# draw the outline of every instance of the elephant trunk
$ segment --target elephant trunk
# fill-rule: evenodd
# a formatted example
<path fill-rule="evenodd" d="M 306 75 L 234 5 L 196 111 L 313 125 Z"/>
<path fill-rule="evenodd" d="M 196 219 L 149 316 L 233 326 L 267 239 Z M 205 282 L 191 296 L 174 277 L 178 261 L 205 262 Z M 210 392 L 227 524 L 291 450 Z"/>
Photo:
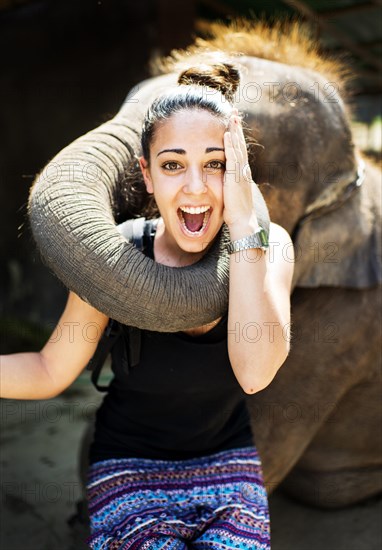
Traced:
<path fill-rule="evenodd" d="M 36 180 L 29 196 L 29 216 L 34 237 L 46 263 L 66 286 L 102 312 L 123 323 L 159 331 L 175 331 L 200 325 L 211 321 L 226 310 L 228 295 L 228 278 L 227 261 L 220 260 L 221 247 L 226 237 L 222 236 L 208 256 L 196 266 L 174 269 L 158 264 L 147 258 L 119 234 L 115 225 L 113 207 L 116 188 L 133 160 L 134 152 L 139 146 L 139 136 L 135 131 L 119 123 L 117 116 L 114 120 L 83 136 L 67 147 L 48 164 Z M 110 286 L 110 276 L 113 280 L 113 297 L 106 291 Z"/>

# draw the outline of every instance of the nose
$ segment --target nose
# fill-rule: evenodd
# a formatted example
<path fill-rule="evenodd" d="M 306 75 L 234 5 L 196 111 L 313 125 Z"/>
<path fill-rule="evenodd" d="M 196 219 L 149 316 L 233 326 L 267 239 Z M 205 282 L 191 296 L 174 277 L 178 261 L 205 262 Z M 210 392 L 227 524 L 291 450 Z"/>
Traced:
<path fill-rule="evenodd" d="M 184 193 L 188 194 L 199 195 L 204 194 L 207 190 L 205 178 L 205 174 L 201 170 L 194 168 L 196 169 L 190 169 L 187 171 L 186 178 L 183 189 Z"/>

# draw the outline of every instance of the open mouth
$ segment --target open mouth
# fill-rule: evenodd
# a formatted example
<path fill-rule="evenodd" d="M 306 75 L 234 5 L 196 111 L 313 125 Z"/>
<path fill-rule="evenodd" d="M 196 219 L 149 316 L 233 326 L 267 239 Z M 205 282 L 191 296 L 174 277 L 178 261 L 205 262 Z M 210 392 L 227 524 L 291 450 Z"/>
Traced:
<path fill-rule="evenodd" d="M 177 210 L 180 221 L 183 229 L 186 234 L 190 236 L 200 236 L 204 231 L 209 221 L 212 210 L 210 206 L 206 205 L 207 206 L 191 207 L 182 206 Z"/>

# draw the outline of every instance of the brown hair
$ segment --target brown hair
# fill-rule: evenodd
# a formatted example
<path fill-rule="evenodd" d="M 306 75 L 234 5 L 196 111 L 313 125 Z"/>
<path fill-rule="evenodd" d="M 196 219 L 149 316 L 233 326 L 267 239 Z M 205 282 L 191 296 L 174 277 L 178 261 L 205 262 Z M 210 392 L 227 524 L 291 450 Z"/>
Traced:
<path fill-rule="evenodd" d="M 240 82 L 240 73 L 233 65 L 226 63 L 216 63 L 197 65 L 187 69 L 178 76 L 178 86 L 169 90 L 153 101 L 144 118 L 141 138 L 142 152 L 145 159 L 149 162 L 149 154 L 150 146 L 159 123 L 168 119 L 174 114 L 182 110 L 195 109 L 205 110 L 214 116 L 225 121 L 227 125 L 232 111 L 234 95 Z"/>
<path fill-rule="evenodd" d="M 228 101 L 233 102 L 235 92 L 238 88 L 240 80 L 240 74 L 237 68 L 230 64 L 224 63 L 204 64 L 206 63 L 184 70 L 180 75 L 178 79 L 178 84 L 191 85 L 207 86 L 207 87 L 219 90 Z"/>

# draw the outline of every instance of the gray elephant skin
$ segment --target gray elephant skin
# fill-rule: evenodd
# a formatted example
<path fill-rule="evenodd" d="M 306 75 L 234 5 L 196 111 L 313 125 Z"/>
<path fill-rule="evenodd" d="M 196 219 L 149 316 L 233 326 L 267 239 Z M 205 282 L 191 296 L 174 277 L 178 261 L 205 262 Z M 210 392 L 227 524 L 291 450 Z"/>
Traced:
<path fill-rule="evenodd" d="M 377 494 L 382 491 L 380 335 L 377 326 L 381 308 L 380 171 L 366 160 L 363 173 L 361 155 L 355 148 L 349 122 L 349 111 L 342 98 L 342 68 L 320 59 L 304 34 L 295 26 L 277 35 L 265 26 L 213 24 L 209 40 L 199 40 L 185 52 L 177 52 L 159 67 L 158 74 L 135 87 L 114 119 L 80 138 L 53 159 L 61 174 L 49 176 L 46 168 L 32 189 L 29 206 L 32 229 L 45 261 L 66 284 L 99 309 L 119 320 L 127 319 L 120 297 L 129 281 L 123 278 L 123 270 L 130 261 L 141 278 L 148 270 L 141 268 L 139 252 L 134 257 L 116 230 L 115 196 L 122 192 L 121 182 L 139 150 L 139 134 L 142 117 L 152 98 L 175 83 L 179 67 L 221 56 L 239 66 L 243 80 L 236 101 L 258 143 L 250 168 L 265 198 L 271 220 L 283 226 L 292 235 L 296 258 L 292 300 L 292 337 L 290 354 L 271 385 L 248 399 L 256 443 L 261 454 L 266 484 L 270 492 L 280 484 L 292 495 L 308 503 L 327 508 L 347 505 Z M 227 269 L 218 247 L 204 264 L 201 285 L 213 298 L 206 307 L 202 290 L 194 280 L 190 298 L 190 287 L 154 285 L 146 296 L 147 286 L 130 287 L 130 295 L 144 296 L 142 315 L 146 315 L 148 327 L 155 330 L 159 321 L 146 303 L 155 300 L 155 314 L 167 318 L 174 305 L 173 296 L 182 303 L 197 298 L 168 330 L 180 330 L 215 319 L 227 303 Z M 99 260 L 99 254 L 104 255 L 99 271 L 82 269 L 81 263 Z M 109 224 L 107 231 L 99 234 L 101 209 Z M 102 189 L 103 203 L 94 199 L 94 187 Z M 107 303 L 101 302 L 98 293 L 103 284 Z M 109 257 L 109 242 L 117 243 Z M 83 179 L 88 179 L 88 191 L 83 189 Z M 245 337 L 245 327 L 240 327 L 240 337 Z M 98 176 L 91 181 L 95 166 Z M 49 241 L 40 235 L 49 232 Z M 160 284 L 165 275 L 159 270 Z M 73 210 L 75 200 L 80 207 Z"/>

